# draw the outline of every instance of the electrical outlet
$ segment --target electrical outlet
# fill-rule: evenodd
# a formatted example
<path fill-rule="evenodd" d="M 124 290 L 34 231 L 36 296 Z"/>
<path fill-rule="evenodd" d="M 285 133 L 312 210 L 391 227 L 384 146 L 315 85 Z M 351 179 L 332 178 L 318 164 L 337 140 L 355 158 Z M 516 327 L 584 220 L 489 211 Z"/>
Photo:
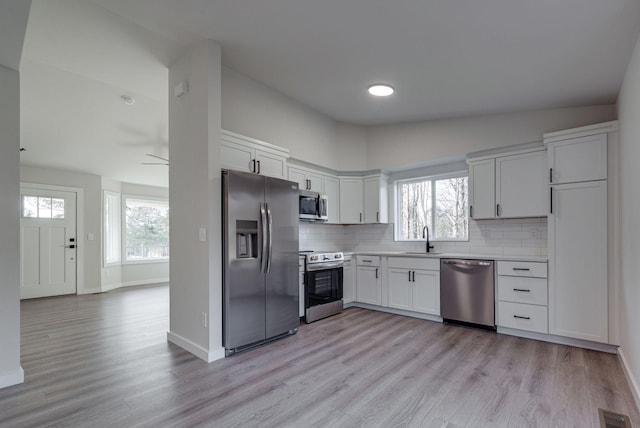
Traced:
<path fill-rule="evenodd" d="M 203 328 L 207 328 L 207 314 L 204 312 L 202 312 L 201 315 L 201 327 Z"/>

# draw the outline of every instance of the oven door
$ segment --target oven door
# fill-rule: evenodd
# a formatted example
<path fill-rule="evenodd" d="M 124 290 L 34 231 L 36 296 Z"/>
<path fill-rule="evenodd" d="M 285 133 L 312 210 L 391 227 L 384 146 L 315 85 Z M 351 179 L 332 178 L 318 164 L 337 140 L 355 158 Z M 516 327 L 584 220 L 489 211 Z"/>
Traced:
<path fill-rule="evenodd" d="M 334 268 L 319 270 L 305 272 L 305 308 L 309 308 L 315 306 L 342 300 L 343 296 L 343 266 Z"/>

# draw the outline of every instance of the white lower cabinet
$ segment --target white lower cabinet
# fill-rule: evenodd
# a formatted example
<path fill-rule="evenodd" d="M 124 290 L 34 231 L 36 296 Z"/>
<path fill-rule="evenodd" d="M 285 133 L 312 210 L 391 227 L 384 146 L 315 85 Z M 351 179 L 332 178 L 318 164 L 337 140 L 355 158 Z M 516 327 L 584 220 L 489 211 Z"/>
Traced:
<path fill-rule="evenodd" d="M 550 333 L 557 335 L 604 343 L 608 343 L 608 288 L 607 181 L 590 181 L 554 186 L 552 190 L 553 212 L 549 217 L 550 301 Z"/>
<path fill-rule="evenodd" d="M 440 282 L 439 259 L 409 258 L 389 257 L 388 264 L 388 307 L 435 315 L 440 315 Z"/>
<path fill-rule="evenodd" d="M 542 306 L 518 303 L 498 301 L 498 311 L 499 315 L 498 326 L 541 333 L 548 333 L 547 323 L 548 324 L 547 306 Z"/>
<path fill-rule="evenodd" d="M 356 294 L 356 298 L 358 302 L 376 305 L 381 305 L 382 301 L 382 294 L 381 292 L 382 284 L 380 272 L 380 256 L 364 256 L 358 255 L 356 258 L 357 279 Z"/>
<path fill-rule="evenodd" d="M 345 261 L 343 267 L 343 304 L 347 304 L 351 303 L 356 300 L 356 271 L 352 260 L 347 260 L 347 256 L 345 256 Z"/>
<path fill-rule="evenodd" d="M 497 261 L 497 291 L 498 295 L 497 318 L 497 326 L 540 333 L 548 334 L 548 297 L 547 262 L 527 262 Z"/>

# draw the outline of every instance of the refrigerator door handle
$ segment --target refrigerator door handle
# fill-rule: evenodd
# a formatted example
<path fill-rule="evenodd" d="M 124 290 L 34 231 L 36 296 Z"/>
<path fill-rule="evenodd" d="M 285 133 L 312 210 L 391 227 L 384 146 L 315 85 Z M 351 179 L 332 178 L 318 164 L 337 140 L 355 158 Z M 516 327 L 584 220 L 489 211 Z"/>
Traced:
<path fill-rule="evenodd" d="M 273 226 L 272 217 L 271 211 L 267 204 L 265 204 L 267 213 L 267 218 L 268 240 L 268 256 L 267 260 L 266 273 L 270 272 L 271 263 L 272 259 L 272 252 L 273 242 L 272 235 L 273 237 L 272 230 Z"/>
<path fill-rule="evenodd" d="M 260 205 L 261 225 L 261 235 L 262 233 L 261 242 L 262 246 L 261 250 L 261 266 L 260 270 L 262 274 L 267 272 L 267 264 L 268 256 L 267 243 L 268 245 L 267 237 L 268 233 L 267 228 L 267 214 L 265 204 L 261 203 Z"/>

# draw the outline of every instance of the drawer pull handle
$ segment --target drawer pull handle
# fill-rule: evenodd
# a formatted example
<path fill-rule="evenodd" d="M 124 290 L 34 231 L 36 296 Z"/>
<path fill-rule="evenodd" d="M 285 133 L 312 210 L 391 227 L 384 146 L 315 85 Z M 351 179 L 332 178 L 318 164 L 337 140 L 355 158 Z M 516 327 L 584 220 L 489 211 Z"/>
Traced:
<path fill-rule="evenodd" d="M 530 320 L 530 317 L 515 315 L 512 317 L 519 319 Z"/>
<path fill-rule="evenodd" d="M 515 268 L 514 266 L 513 270 L 516 271 L 530 271 L 530 269 L 528 268 Z"/>
<path fill-rule="evenodd" d="M 514 288 L 513 291 L 520 292 L 528 292 L 526 293 L 530 292 L 530 289 L 524 289 Z"/>
<path fill-rule="evenodd" d="M 362 260 L 363 263 L 372 263 L 372 260 Z"/>

